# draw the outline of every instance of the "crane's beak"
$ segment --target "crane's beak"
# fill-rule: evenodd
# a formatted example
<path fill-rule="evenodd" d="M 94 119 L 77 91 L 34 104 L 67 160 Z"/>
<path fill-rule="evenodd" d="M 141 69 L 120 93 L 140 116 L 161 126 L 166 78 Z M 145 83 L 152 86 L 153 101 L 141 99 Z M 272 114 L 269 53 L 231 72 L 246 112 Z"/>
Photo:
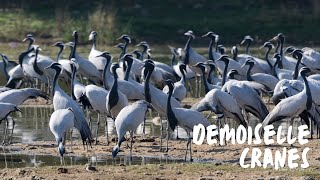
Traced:
<path fill-rule="evenodd" d="M 274 41 L 278 40 L 278 36 L 276 36 L 271 39 L 268 41 Z"/>
<path fill-rule="evenodd" d="M 246 63 L 245 63 L 240 67 L 243 68 L 246 66 Z"/>
<path fill-rule="evenodd" d="M 15 110 L 21 112 L 22 112 L 20 108 L 18 107 L 16 107 Z"/>

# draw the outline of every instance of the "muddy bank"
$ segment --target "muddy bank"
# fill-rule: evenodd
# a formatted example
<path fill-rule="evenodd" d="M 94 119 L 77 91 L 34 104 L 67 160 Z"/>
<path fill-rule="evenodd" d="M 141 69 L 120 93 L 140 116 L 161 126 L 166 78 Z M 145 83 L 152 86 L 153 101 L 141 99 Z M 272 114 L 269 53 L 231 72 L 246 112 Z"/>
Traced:
<path fill-rule="evenodd" d="M 69 166 L 66 173 L 59 172 L 58 167 L 54 166 L 50 167 L 32 168 L 4 169 L 0 169 L 0 179 L 73 179 L 71 178 L 80 179 L 157 179 L 271 179 L 277 180 L 284 179 L 296 179 L 300 180 L 309 179 L 320 179 L 319 168 L 313 167 L 303 171 L 297 170 L 294 171 L 285 169 L 279 171 L 275 171 L 270 169 L 254 169 L 252 170 L 240 168 L 239 166 L 233 165 L 203 164 L 192 164 L 184 163 L 182 164 L 174 164 L 142 165 L 122 166 L 124 165 L 104 166 L 96 167 L 95 171 L 88 171 L 85 166 Z"/>
<path fill-rule="evenodd" d="M 311 167 L 312 166 L 320 166 L 320 153 L 319 149 L 320 139 L 309 139 L 309 144 L 301 145 L 297 142 L 292 145 L 287 144 L 266 146 L 264 145 L 249 145 L 245 144 L 241 145 L 238 144 L 234 145 L 229 143 L 223 146 L 215 145 L 206 145 L 208 144 L 198 145 L 192 144 L 193 157 L 196 162 L 216 161 L 221 162 L 224 164 L 233 164 L 238 165 L 240 156 L 243 150 L 247 147 L 251 149 L 254 147 L 258 147 L 263 152 L 266 147 L 274 151 L 278 150 L 282 151 L 285 146 L 288 149 L 297 148 L 299 155 L 301 155 L 301 153 L 305 147 L 309 147 L 311 149 L 307 154 L 307 159 Z M 159 152 L 160 139 L 155 137 L 145 137 L 144 139 L 140 136 L 135 136 L 133 146 L 133 156 L 158 156 L 163 157 L 168 156 L 173 158 L 182 159 L 184 158 L 186 144 L 186 140 L 169 140 L 169 152 Z M 0 153 L 4 153 L 3 150 L 7 153 L 22 154 L 51 155 L 58 155 L 56 144 L 54 141 L 36 141 L 35 143 L 29 144 L 18 143 L 0 148 Z M 66 156 L 94 156 L 98 154 L 107 155 L 111 155 L 112 149 L 116 143 L 110 140 L 115 139 L 115 136 L 109 137 L 110 143 L 108 146 L 105 136 L 100 136 L 98 140 L 98 145 L 92 144 L 92 148 L 85 150 L 82 144 L 79 140 L 73 140 L 73 151 L 71 151 L 70 141 L 67 141 L 66 148 Z M 126 148 L 126 142 L 124 142 L 118 155 L 129 155 L 129 148 Z M 247 162 L 250 163 L 251 156 L 251 152 L 249 152 L 246 158 Z"/>

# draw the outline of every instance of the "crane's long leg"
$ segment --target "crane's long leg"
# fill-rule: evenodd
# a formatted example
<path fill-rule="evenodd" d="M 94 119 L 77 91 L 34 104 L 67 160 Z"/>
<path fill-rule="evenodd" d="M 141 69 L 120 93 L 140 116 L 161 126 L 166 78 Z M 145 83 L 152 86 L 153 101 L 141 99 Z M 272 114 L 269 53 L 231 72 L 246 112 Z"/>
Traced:
<path fill-rule="evenodd" d="M 100 123 L 100 113 L 98 113 L 98 117 L 96 130 L 96 134 L 95 145 L 99 144 L 98 143 L 98 131 Z"/>
<path fill-rule="evenodd" d="M 132 161 L 132 154 L 133 140 L 133 131 L 131 131 L 130 136 L 131 136 L 131 140 L 130 151 L 130 161 Z"/>
<path fill-rule="evenodd" d="M 311 139 L 313 139 L 313 121 L 309 120 L 310 127 L 309 127 L 311 135 Z"/>
<path fill-rule="evenodd" d="M 166 131 L 167 129 L 166 133 L 167 131 L 166 138 L 166 148 L 165 152 L 168 152 L 169 149 L 168 148 L 169 134 L 169 122 L 167 119 L 167 124 Z"/>
<path fill-rule="evenodd" d="M 62 165 L 63 167 L 64 169 L 65 167 L 65 161 L 64 156 L 60 156 L 61 167 Z"/>
<path fill-rule="evenodd" d="M 209 114 L 206 118 L 208 119 L 209 119 L 209 118 L 212 113 L 212 112 L 211 110 Z"/>
<path fill-rule="evenodd" d="M 15 125 L 15 121 L 11 116 L 12 121 L 12 125 L 11 134 L 9 142 L 10 145 L 12 143 L 13 133 Z"/>
<path fill-rule="evenodd" d="M 199 86 L 198 88 L 199 84 L 198 82 L 199 80 L 197 75 L 196 78 L 196 83 L 195 81 L 196 87 L 196 92 L 194 96 L 196 98 L 197 98 L 199 91 Z"/>
<path fill-rule="evenodd" d="M 163 123 L 160 115 L 158 113 L 160 120 L 161 125 L 161 129 L 160 142 L 160 151 L 162 151 L 162 144 L 163 130 Z"/>
<path fill-rule="evenodd" d="M 190 137 L 189 131 L 187 131 L 187 135 L 188 137 L 187 142 L 187 146 L 185 152 L 185 162 L 187 160 L 187 156 L 189 148 L 188 150 L 188 148 L 191 141 L 190 140 L 189 141 Z"/>
<path fill-rule="evenodd" d="M 190 81 L 192 80 L 188 80 L 187 83 L 188 89 L 191 95 L 191 98 L 194 93 L 191 82 Z"/>
<path fill-rule="evenodd" d="M 105 125 L 106 131 L 106 135 L 107 145 L 109 145 L 109 138 L 108 125 L 107 116 L 106 118 Z"/>
<path fill-rule="evenodd" d="M 88 109 L 87 113 L 88 112 L 89 125 L 90 129 L 91 131 L 92 129 L 92 118 L 91 114 L 92 116 L 91 110 Z"/>
<path fill-rule="evenodd" d="M 179 127 L 177 125 L 176 129 L 177 133 L 176 131 L 176 139 L 179 140 L 180 139 L 178 133 L 179 132 L 178 129 Z"/>
<path fill-rule="evenodd" d="M 70 143 L 71 147 L 71 152 L 73 152 L 73 141 L 72 134 L 73 130 L 71 128 L 70 133 L 70 137 L 71 145 Z"/>
<path fill-rule="evenodd" d="M 189 151 L 190 149 L 190 161 L 192 162 L 193 161 L 192 154 L 192 146 L 190 133 L 189 131 L 188 136 L 189 149 L 190 147 Z"/>
<path fill-rule="evenodd" d="M 143 126 L 143 135 L 142 137 L 144 140 L 145 136 L 145 132 L 146 120 L 146 116 L 144 117 Z M 146 113 L 147 113 L 147 112 L 146 111 Z"/>
<path fill-rule="evenodd" d="M 198 82 L 199 83 L 198 88 L 199 86 L 198 97 L 201 97 L 202 85 L 202 80 L 200 76 Z"/>
<path fill-rule="evenodd" d="M 5 145 L 6 138 L 7 134 L 8 124 L 9 123 L 7 118 L 5 119 L 6 121 L 6 123 L 4 131 L 4 135 L 2 144 Z"/>

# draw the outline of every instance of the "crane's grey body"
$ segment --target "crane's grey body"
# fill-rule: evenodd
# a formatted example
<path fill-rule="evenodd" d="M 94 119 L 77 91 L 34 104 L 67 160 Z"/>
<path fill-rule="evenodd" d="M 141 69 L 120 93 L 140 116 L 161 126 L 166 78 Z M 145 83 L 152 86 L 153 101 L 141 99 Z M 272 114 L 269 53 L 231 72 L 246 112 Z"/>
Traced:
<path fill-rule="evenodd" d="M 192 109 L 200 112 L 208 110 L 212 111 L 217 114 L 222 113 L 225 117 L 230 118 L 245 126 L 247 125 L 247 123 L 244 118 L 241 111 L 241 107 L 239 106 L 237 101 L 228 93 L 220 90 L 214 89 L 207 93 L 203 99 L 193 105 L 191 108 Z"/>
<path fill-rule="evenodd" d="M 47 95 L 40 90 L 35 88 L 26 88 L 22 89 L 13 89 L 0 93 L 0 102 L 2 102 L 14 104 L 17 106 L 21 105 L 23 102 L 29 98 L 34 98 L 38 97 L 38 96 L 43 98 L 48 99 Z"/>
<path fill-rule="evenodd" d="M 75 101 L 62 90 L 59 85 L 57 80 L 58 76 L 61 71 L 62 67 L 61 65 L 57 63 L 53 63 L 48 67 L 46 68 L 51 68 L 56 71 L 56 72 L 53 83 L 52 90 L 53 96 L 52 101 L 54 108 L 54 110 L 65 109 L 66 109 L 70 107 L 72 108 L 75 116 L 75 126 L 80 132 L 83 142 L 87 140 L 91 143 L 92 137 L 92 135 L 89 127 L 85 118 L 84 112 L 82 110 L 76 101 Z"/>
<path fill-rule="evenodd" d="M 144 100 L 140 100 L 135 102 L 134 103 L 123 108 L 119 113 L 115 120 L 115 124 L 118 140 L 117 144 L 113 149 L 112 154 L 113 158 L 115 158 L 120 149 L 121 144 L 124 136 L 128 130 L 131 134 L 131 141 L 132 141 L 133 135 L 133 131 L 135 131 L 140 124 L 145 120 L 146 113 L 150 104 Z M 132 143 L 131 142 L 130 154 L 130 158 L 132 155 Z"/>

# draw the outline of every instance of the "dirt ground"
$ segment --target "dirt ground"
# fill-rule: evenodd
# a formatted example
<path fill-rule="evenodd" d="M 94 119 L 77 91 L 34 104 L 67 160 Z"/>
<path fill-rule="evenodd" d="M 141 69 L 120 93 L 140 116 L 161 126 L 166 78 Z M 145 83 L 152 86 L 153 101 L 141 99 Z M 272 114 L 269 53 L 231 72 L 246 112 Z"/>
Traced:
<path fill-rule="evenodd" d="M 265 169 L 261 168 L 247 169 L 240 167 L 239 160 L 241 154 L 244 148 L 249 147 L 249 148 L 258 147 L 262 150 L 267 146 L 262 145 L 254 146 L 245 144 L 243 145 L 236 145 L 228 144 L 224 146 L 213 145 L 213 146 L 204 144 L 199 146 L 193 144 L 193 157 L 195 161 L 199 160 L 206 161 L 215 160 L 215 163 L 189 163 L 189 162 L 177 164 L 138 165 L 126 166 L 119 164 L 111 166 L 98 166 L 96 172 L 89 172 L 85 170 L 85 166 L 67 166 L 68 173 L 60 173 L 55 166 L 31 168 L 7 169 L 0 170 L 0 179 L 10 179 L 10 177 L 21 178 L 25 176 L 29 177 L 52 179 L 69 179 L 73 178 L 82 179 L 145 179 L 199 179 L 203 178 L 214 179 L 291 179 L 307 179 L 309 178 L 320 179 L 320 152 L 318 149 L 319 139 L 309 140 L 306 145 L 300 146 L 297 142 L 292 146 L 285 144 L 281 146 L 268 146 L 272 151 L 281 150 L 284 146 L 288 149 L 297 148 L 300 156 L 302 151 L 306 147 L 311 148 L 307 155 L 307 159 L 310 165 L 307 169 L 298 169 L 291 170 L 287 167 L 277 170 L 270 167 Z M 186 145 L 185 140 L 169 140 L 169 152 L 159 152 L 159 138 L 149 137 L 134 137 L 133 156 L 168 156 L 180 159 L 184 159 L 184 149 Z M 110 155 L 115 142 L 111 142 L 109 146 L 107 146 L 105 137 L 99 137 L 99 143 L 88 150 L 84 150 L 80 141 L 73 141 L 73 152 L 70 152 L 70 142 L 68 141 L 66 146 L 67 155 L 88 156 L 96 154 L 101 154 Z M 33 144 L 14 144 L 4 147 L 9 150 L 19 148 L 23 154 L 56 155 L 58 154 L 55 142 L 49 142 L 39 141 Z M 124 142 L 118 155 L 128 155 L 129 151 Z M 246 158 L 246 163 L 250 163 L 251 152 L 249 152 Z M 301 161 L 298 160 L 300 166 Z"/>

